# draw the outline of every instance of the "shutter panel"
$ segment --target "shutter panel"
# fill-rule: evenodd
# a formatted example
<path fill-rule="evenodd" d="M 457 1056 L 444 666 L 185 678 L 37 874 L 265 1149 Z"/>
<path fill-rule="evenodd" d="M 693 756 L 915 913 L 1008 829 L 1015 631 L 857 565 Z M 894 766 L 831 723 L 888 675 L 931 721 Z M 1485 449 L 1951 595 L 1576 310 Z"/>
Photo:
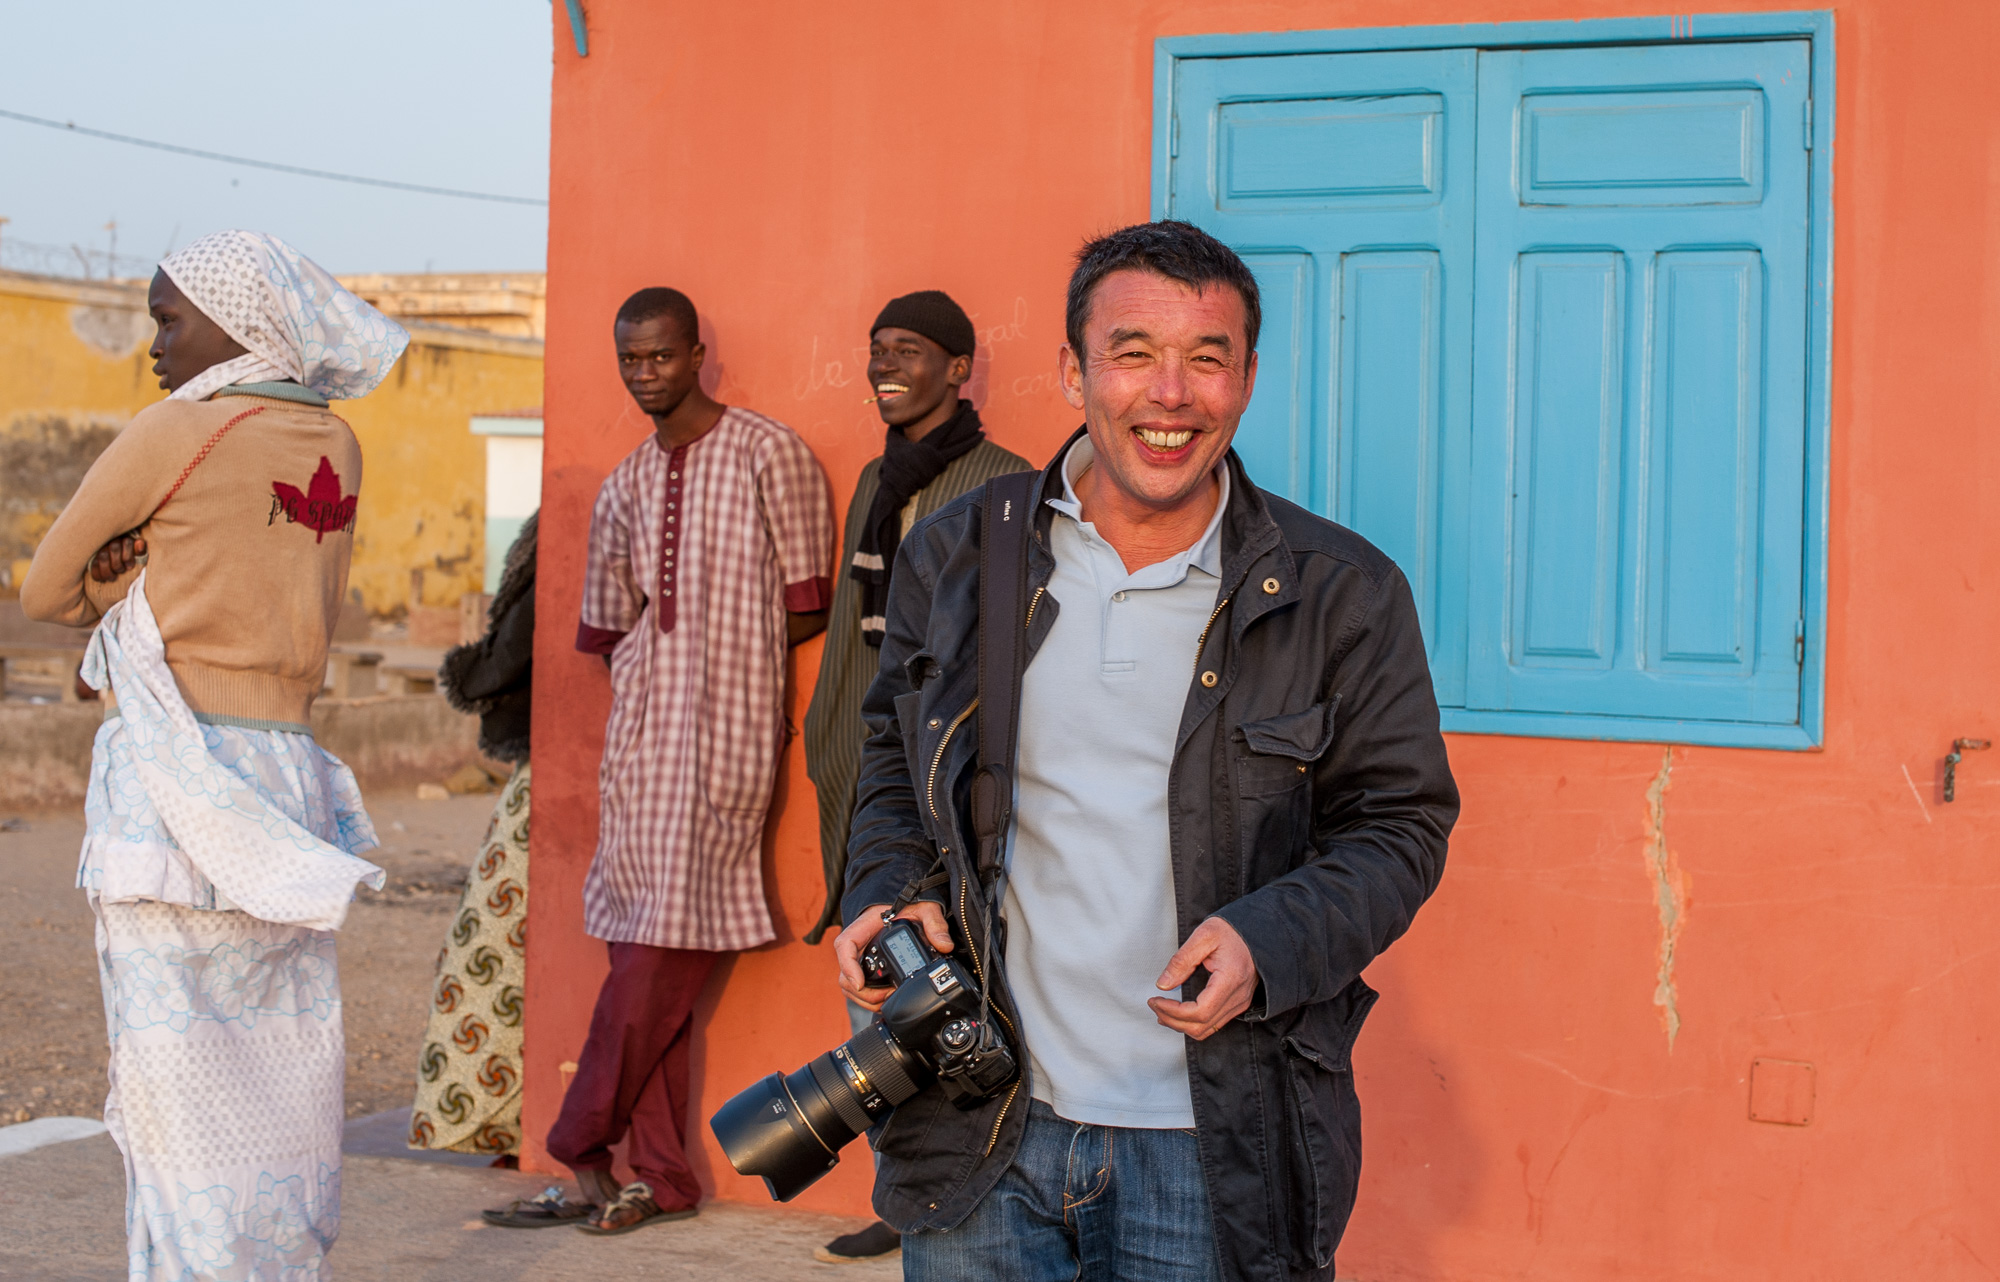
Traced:
<path fill-rule="evenodd" d="M 1201 226 L 1242 253 L 1258 277 L 1264 305 L 1257 392 L 1235 444 L 1256 483 L 1357 530 L 1397 561 L 1415 590 L 1440 703 L 1461 703 L 1464 688 L 1466 517 L 1470 430 L 1476 51 L 1454 50 L 1196 59 L 1179 64 L 1174 93 L 1176 142 L 1168 176 L 1167 214 Z"/>
<path fill-rule="evenodd" d="M 1800 687 L 1792 640 L 1800 610 L 1804 520 L 1808 171 L 1800 128 L 1809 78 L 1809 43 L 1773 42 L 1490 52 L 1480 54 L 1472 494 L 1468 708 L 1595 716 L 1797 724 Z"/>
<path fill-rule="evenodd" d="M 1310 507 L 1314 412 L 1311 396 L 1315 363 L 1313 291 L 1318 279 L 1312 255 L 1298 252 L 1244 250 L 1241 255 L 1258 280 L 1263 321 L 1258 346 L 1257 389 L 1240 423 L 1234 445 L 1251 477 L 1263 488 Z"/>

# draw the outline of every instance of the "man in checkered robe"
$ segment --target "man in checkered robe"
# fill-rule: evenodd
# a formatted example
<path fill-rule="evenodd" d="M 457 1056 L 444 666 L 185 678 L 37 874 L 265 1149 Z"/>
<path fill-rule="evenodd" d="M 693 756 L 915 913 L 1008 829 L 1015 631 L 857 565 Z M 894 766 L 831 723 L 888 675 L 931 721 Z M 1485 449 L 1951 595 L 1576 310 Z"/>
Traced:
<path fill-rule="evenodd" d="M 704 353 L 692 304 L 677 291 L 648 288 L 625 302 L 614 328 L 622 378 L 657 430 L 620 463 L 600 489 L 591 525 L 578 649 L 606 657 L 614 690 L 600 772 L 601 820 L 598 847 L 584 887 L 586 929 L 609 946 L 611 967 L 548 1150 L 576 1172 L 587 1203 L 600 1203 L 583 1227 L 609 1233 L 692 1212 L 701 1189 L 684 1156 L 690 1023 L 693 1007 L 716 957 L 775 939 L 761 876 L 761 838 L 785 732 L 785 648 L 822 630 L 831 597 L 832 517 L 825 475 L 805 443 L 781 422 L 712 400 L 697 384 Z M 635 1182 L 620 1189 L 610 1177 L 610 1148 L 629 1131 Z"/>

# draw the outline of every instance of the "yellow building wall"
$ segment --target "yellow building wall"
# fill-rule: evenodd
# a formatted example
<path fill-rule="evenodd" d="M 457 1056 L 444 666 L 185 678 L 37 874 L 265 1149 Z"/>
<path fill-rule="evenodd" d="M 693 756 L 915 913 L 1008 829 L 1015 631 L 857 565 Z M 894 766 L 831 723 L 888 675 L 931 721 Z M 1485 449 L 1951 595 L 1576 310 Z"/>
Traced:
<path fill-rule="evenodd" d="M 146 352 L 153 330 L 136 291 L 116 286 L 17 278 L 0 275 L 0 597 L 15 595 L 33 550 L 91 460 L 134 413 L 161 397 Z"/>
<path fill-rule="evenodd" d="M 412 343 L 385 384 L 365 399 L 336 403 L 335 410 L 352 426 L 363 449 L 364 479 L 356 518 L 354 562 L 349 582 L 373 615 L 398 615 L 411 606 L 456 610 L 463 595 L 482 591 L 485 562 L 485 457 L 483 440 L 470 434 L 470 417 L 542 404 L 542 343 L 411 325 Z"/>
<path fill-rule="evenodd" d="M 13 419 L 24 408 L 126 418 L 161 396 L 146 353 L 154 329 L 144 310 L 143 296 L 121 287 L 62 282 L 12 281 L 0 276 L 0 423 Z"/>
<path fill-rule="evenodd" d="M 541 405 L 542 342 L 412 323 L 410 347 L 387 381 L 366 399 L 336 402 L 333 409 L 354 428 L 365 457 L 350 583 L 372 615 L 401 618 L 412 608 L 456 611 L 462 595 L 481 591 L 484 568 L 484 447 L 468 430 L 472 416 Z M 108 435 L 161 396 L 146 353 L 153 333 L 140 286 L 0 275 L 0 462 L 0 595 L 13 596 L 31 551 Z"/>

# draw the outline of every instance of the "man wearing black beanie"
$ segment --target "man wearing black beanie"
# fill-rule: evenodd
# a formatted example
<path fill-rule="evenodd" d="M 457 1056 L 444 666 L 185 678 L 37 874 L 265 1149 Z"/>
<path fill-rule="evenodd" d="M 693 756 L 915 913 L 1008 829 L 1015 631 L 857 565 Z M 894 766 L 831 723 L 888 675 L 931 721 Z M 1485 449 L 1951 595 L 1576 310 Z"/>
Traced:
<path fill-rule="evenodd" d="M 808 772 L 818 791 L 827 898 L 821 917 L 805 939 L 814 944 L 838 918 L 861 747 L 866 734 L 859 708 L 878 667 L 888 583 L 899 543 L 918 520 L 996 475 L 1032 469 L 1030 463 L 986 439 L 977 409 L 958 393 L 971 374 L 977 338 L 971 319 L 947 293 L 927 289 L 890 300 L 871 326 L 869 377 L 873 402 L 887 428 L 884 455 L 864 466 L 847 513 L 840 561 L 821 666 L 805 725 Z M 901 1245 L 894 1230 L 879 1222 L 814 1251 L 821 1260 L 849 1260 L 887 1255 Z M 850 1003 L 855 1029 L 865 1027 L 872 1014 Z"/>

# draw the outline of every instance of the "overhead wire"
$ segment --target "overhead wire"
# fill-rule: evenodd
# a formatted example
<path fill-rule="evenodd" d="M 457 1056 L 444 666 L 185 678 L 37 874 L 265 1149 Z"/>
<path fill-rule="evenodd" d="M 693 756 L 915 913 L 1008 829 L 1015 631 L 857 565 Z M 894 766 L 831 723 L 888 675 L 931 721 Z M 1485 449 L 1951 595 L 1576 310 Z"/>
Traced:
<path fill-rule="evenodd" d="M 348 174 L 231 155 L 126 135 L 0 108 L 0 117 L 26 123 L 141 147 L 226 163 L 334 181 L 442 196 L 530 206 L 547 207 L 546 199 L 447 188 Z"/>

